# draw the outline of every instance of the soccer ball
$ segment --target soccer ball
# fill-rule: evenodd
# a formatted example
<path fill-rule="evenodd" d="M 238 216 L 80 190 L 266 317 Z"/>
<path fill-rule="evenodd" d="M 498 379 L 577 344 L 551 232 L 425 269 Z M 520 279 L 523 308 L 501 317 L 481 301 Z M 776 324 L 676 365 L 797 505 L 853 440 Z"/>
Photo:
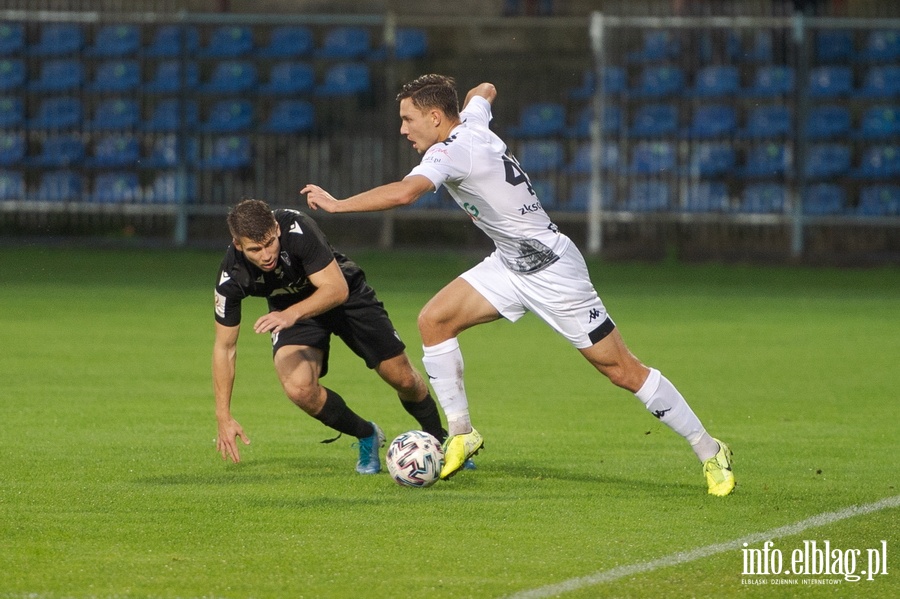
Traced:
<path fill-rule="evenodd" d="M 432 485 L 438 480 L 444 457 L 442 448 L 438 440 L 430 434 L 423 431 L 413 430 L 401 434 L 392 441 L 387 451 L 386 458 L 388 470 L 394 481 L 403 486 L 420 487 L 428 487 Z"/>

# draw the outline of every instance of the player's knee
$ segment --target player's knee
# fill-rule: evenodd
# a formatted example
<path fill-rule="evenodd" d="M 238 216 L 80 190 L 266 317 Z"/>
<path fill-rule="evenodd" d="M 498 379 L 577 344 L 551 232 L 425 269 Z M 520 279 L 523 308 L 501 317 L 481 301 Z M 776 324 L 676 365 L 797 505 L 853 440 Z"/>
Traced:
<path fill-rule="evenodd" d="M 320 400 L 320 389 L 319 385 L 285 383 L 284 388 L 285 392 L 290 400 L 296 405 L 308 413 L 314 413 L 318 411 Z"/>

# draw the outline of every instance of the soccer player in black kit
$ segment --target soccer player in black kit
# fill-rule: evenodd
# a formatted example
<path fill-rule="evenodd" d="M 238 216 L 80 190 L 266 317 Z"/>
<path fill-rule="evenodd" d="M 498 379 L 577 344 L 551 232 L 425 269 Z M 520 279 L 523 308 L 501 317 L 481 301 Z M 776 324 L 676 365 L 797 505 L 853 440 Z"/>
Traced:
<path fill-rule="evenodd" d="M 375 474 L 381 470 L 379 451 L 386 438 L 378 425 L 357 415 L 338 393 L 319 384 L 328 370 L 329 345 L 332 334 L 338 336 L 397 392 L 403 406 L 417 421 L 421 429 L 442 440 L 446 433 L 441 426 L 440 415 L 421 375 L 412 367 L 401 341 L 374 290 L 367 284 L 364 273 L 353 261 L 333 250 L 321 229 L 305 214 L 292 210 L 272 210 L 261 200 L 243 200 L 230 211 L 227 221 L 233 239 L 219 270 L 215 293 L 215 337 L 212 368 L 218 426 L 216 446 L 223 459 L 240 460 L 237 439 L 248 445 L 250 441 L 239 423 L 232 417 L 230 407 L 235 374 L 236 350 L 241 320 L 241 301 L 247 296 L 267 297 L 269 312 L 256 320 L 253 328 L 256 333 L 271 333 L 275 368 L 287 397 L 305 412 L 335 430 L 358 438 L 359 458 L 355 469 L 361 474 Z"/>

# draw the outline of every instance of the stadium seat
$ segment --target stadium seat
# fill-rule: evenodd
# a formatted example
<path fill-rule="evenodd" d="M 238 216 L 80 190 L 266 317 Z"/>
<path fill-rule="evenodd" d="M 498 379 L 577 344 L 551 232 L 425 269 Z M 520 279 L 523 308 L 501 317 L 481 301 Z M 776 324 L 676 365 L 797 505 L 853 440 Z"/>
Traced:
<path fill-rule="evenodd" d="M 19 133 L 14 133 L 0 132 L 0 166 L 6 167 L 16 165 L 24 158 L 26 150 L 25 139 L 23 134 Z"/>
<path fill-rule="evenodd" d="M 643 44 L 640 50 L 628 52 L 627 57 L 628 62 L 635 63 L 639 63 L 658 62 L 676 58 L 680 55 L 680 44 L 670 31 L 652 30 L 644 31 L 643 38 Z"/>
<path fill-rule="evenodd" d="M 896 30 L 877 30 L 869 33 L 864 48 L 858 53 L 858 60 L 865 62 L 897 62 L 900 58 L 900 31 Z"/>
<path fill-rule="evenodd" d="M 267 119 L 260 129 L 264 132 L 275 133 L 296 133 L 312 131 L 315 120 L 315 114 L 313 105 L 309 101 L 289 99 L 280 101 L 276 103 Z"/>
<path fill-rule="evenodd" d="M 24 178 L 21 172 L 15 171 L 0 171 L 0 201 L 20 201 L 25 199 L 25 187 Z"/>
<path fill-rule="evenodd" d="M 737 32 L 730 32 L 727 44 L 727 51 L 730 61 L 735 62 L 747 62 L 770 63 L 773 59 L 773 41 L 771 32 L 766 30 L 753 31 L 752 45 L 747 47 Z"/>
<path fill-rule="evenodd" d="M 2 97 L 0 100 L 0 129 L 11 129 L 19 127 L 24 123 L 25 119 L 24 105 L 21 97 Z"/>
<path fill-rule="evenodd" d="M 626 211 L 645 212 L 651 212 L 668 210 L 670 206 L 671 194 L 670 186 L 665 182 L 654 180 L 648 180 L 644 181 L 632 181 L 630 186 L 628 195 L 621 207 Z"/>
<path fill-rule="evenodd" d="M 730 209 L 730 200 L 726 184 L 720 181 L 702 181 L 691 184 L 688 189 L 683 209 L 688 212 L 728 212 Z"/>
<path fill-rule="evenodd" d="M 182 76 L 182 60 L 164 60 L 156 66 L 154 78 L 143 86 L 144 91 L 151 93 L 176 93 L 181 91 L 183 86 L 188 90 L 195 88 L 199 83 L 199 73 L 197 64 L 193 62 L 186 62 L 186 67 Z"/>
<path fill-rule="evenodd" d="M 360 62 L 342 63 L 330 66 L 325 72 L 324 81 L 314 89 L 314 95 L 321 97 L 356 96 L 370 91 L 372 86 L 370 69 L 367 64 Z"/>
<path fill-rule="evenodd" d="M 628 131 L 628 135 L 632 137 L 659 137 L 675 133 L 678 125 L 678 115 L 676 107 L 671 104 L 647 104 L 639 107 L 636 113 L 631 126 Z"/>
<path fill-rule="evenodd" d="M 98 31 L 94 43 L 84 50 L 85 55 L 90 57 L 111 58 L 128 58 L 134 56 L 138 51 L 141 45 L 141 34 L 138 26 L 127 24 L 112 24 L 101 27 Z"/>
<path fill-rule="evenodd" d="M 76 59 L 55 59 L 46 61 L 41 64 L 38 78 L 30 80 L 26 85 L 29 91 L 45 93 L 53 93 L 73 91 L 81 87 L 84 77 L 84 68 L 81 61 Z"/>
<path fill-rule="evenodd" d="M 428 48 L 427 38 L 427 34 L 425 30 L 420 28 L 397 28 L 395 32 L 395 37 L 393 51 L 393 58 L 397 60 L 409 60 L 422 58 L 426 56 Z M 391 56 L 391 50 L 386 44 L 382 44 L 381 46 L 371 51 L 367 57 L 371 60 L 383 60 Z"/>
<path fill-rule="evenodd" d="M 530 175 L 547 173 L 562 168 L 564 161 L 564 151 L 561 143 L 553 140 L 529 140 L 521 143 L 516 154 L 521 168 Z"/>
<path fill-rule="evenodd" d="M 148 169 L 174 169 L 181 165 L 188 166 L 195 164 L 199 158 L 199 148 L 196 137 L 186 136 L 182 137 L 176 134 L 167 134 L 158 137 L 154 142 L 149 155 L 141 160 L 139 166 Z M 179 142 L 184 143 L 183 147 L 179 146 Z"/>
<path fill-rule="evenodd" d="M 590 137 L 590 132 L 591 122 L 593 118 L 593 106 L 589 104 L 581 109 L 576 115 L 575 121 L 572 125 L 567 127 L 564 132 L 565 137 L 575 139 Z M 603 113 L 604 115 L 601 132 L 605 136 L 618 134 L 621 129 L 622 123 L 622 117 L 621 108 L 617 105 L 611 103 L 604 105 Z"/>
<path fill-rule="evenodd" d="M 151 114 L 150 119 L 144 122 L 143 127 L 146 131 L 157 132 L 178 132 L 184 125 L 184 129 L 192 129 L 198 122 L 198 108 L 196 102 L 189 100 L 183 100 L 169 98 L 163 100 L 156 104 Z"/>
<path fill-rule="evenodd" d="M 0 56 L 9 56 L 19 54 L 25 47 L 25 38 L 23 25 L 19 23 L 4 22 L 0 24 Z"/>
<path fill-rule="evenodd" d="M 150 44 L 145 47 L 143 51 L 144 56 L 151 58 L 180 58 L 184 52 L 184 57 L 192 57 L 199 47 L 199 34 L 197 29 L 192 26 L 170 25 L 163 25 L 156 30 Z"/>
<path fill-rule="evenodd" d="M 38 41 L 27 49 L 32 56 L 64 56 L 77 53 L 82 49 L 84 42 L 83 32 L 79 25 L 68 23 L 46 23 L 41 26 Z"/>
<path fill-rule="evenodd" d="M 810 70 L 808 92 L 810 97 L 815 99 L 843 97 L 850 95 L 853 90 L 853 74 L 851 68 L 846 66 L 821 66 Z"/>
<path fill-rule="evenodd" d="M 805 188 L 803 195 L 803 202 L 802 209 L 804 214 L 809 215 L 832 215 L 844 213 L 846 209 L 846 192 L 843 187 L 835 184 L 825 183 L 819 183 Z"/>
<path fill-rule="evenodd" d="M 789 108 L 781 105 L 765 105 L 753 109 L 748 116 L 745 127 L 737 132 L 737 137 L 744 139 L 777 139 L 785 137 L 791 133 L 792 123 L 792 116 Z"/>
<path fill-rule="evenodd" d="M 563 172 L 572 175 L 589 175 L 592 171 L 592 144 L 588 142 L 580 144 L 577 148 L 571 161 L 564 167 Z M 602 143 L 600 147 L 599 165 L 602 170 L 607 171 L 614 171 L 620 168 L 620 155 L 618 145 L 613 143 Z"/>
<path fill-rule="evenodd" d="M 627 75 L 624 68 L 617 66 L 607 66 L 603 69 L 602 80 L 602 92 L 606 95 L 612 95 L 624 93 L 627 89 Z M 577 88 L 573 88 L 567 91 L 567 95 L 570 100 L 576 101 L 580 101 L 588 99 L 594 94 L 597 84 L 595 73 L 591 70 L 587 70 L 583 73 L 581 85 Z"/>
<path fill-rule="evenodd" d="M 90 197 L 91 201 L 98 203 L 134 203 L 142 201 L 142 190 L 136 174 L 132 172 L 109 172 L 98 174 L 95 179 L 93 191 Z"/>
<path fill-rule="evenodd" d="M 900 65 L 878 65 L 870 67 L 866 72 L 862 85 L 854 94 L 855 97 L 872 99 L 892 99 L 900 97 Z"/>
<path fill-rule="evenodd" d="M 153 181 L 148 193 L 144 197 L 144 201 L 155 203 L 191 203 L 197 196 L 197 181 L 195 176 L 173 172 L 164 172 L 158 174 Z"/>
<path fill-rule="evenodd" d="M 863 187 L 860 191 L 860 200 L 857 209 L 857 214 L 864 216 L 896 216 L 900 215 L 900 185 L 889 184 L 891 185 L 880 185 Z"/>
<path fill-rule="evenodd" d="M 315 56 L 320 59 L 349 60 L 358 60 L 366 58 L 371 50 L 371 34 L 367 28 L 352 26 L 341 26 L 330 29 L 326 33 L 321 47 L 315 51 Z"/>
<path fill-rule="evenodd" d="M 784 145 L 779 143 L 765 143 L 752 147 L 747 155 L 744 165 L 737 170 L 737 174 L 744 177 L 754 178 L 781 177 L 785 174 L 790 164 L 789 156 Z"/>
<path fill-rule="evenodd" d="M 198 86 L 196 90 L 204 93 L 227 94 L 238 94 L 255 88 L 258 80 L 257 69 L 254 63 L 248 61 L 228 60 L 221 60 L 215 64 L 209 81 Z"/>
<path fill-rule="evenodd" d="M 257 89 L 260 93 L 276 95 L 298 95 L 312 93 L 315 83 L 315 73 L 313 68 L 310 64 L 303 62 L 281 62 L 272 66 L 268 81 Z"/>
<path fill-rule="evenodd" d="M 629 165 L 627 171 L 635 175 L 658 175 L 668 173 L 674 170 L 677 160 L 676 150 L 673 144 L 668 142 L 639 142 L 632 148 Z"/>
<path fill-rule="evenodd" d="M 820 64 L 841 63 L 845 63 L 854 59 L 855 50 L 854 45 L 853 32 L 848 30 L 838 30 L 824 29 L 816 32 L 815 37 L 815 44 L 814 55 L 816 62 Z"/>
<path fill-rule="evenodd" d="M 126 93 L 137 89 L 141 82 L 141 76 L 139 64 L 133 60 L 115 60 L 101 63 L 98 68 L 94 79 L 87 87 L 87 91 L 106 93 Z"/>
<path fill-rule="evenodd" d="M 19 89 L 24 85 L 26 78 L 26 70 L 24 61 L 17 59 L 4 59 L 0 61 L 0 91 L 11 91 Z"/>
<path fill-rule="evenodd" d="M 559 208 L 574 211 L 585 211 L 589 209 L 591 199 L 592 187 L 592 182 L 588 180 L 578 182 L 572 186 L 568 197 L 565 203 L 558 206 Z M 609 209 L 614 205 L 616 200 L 615 188 L 610 181 L 604 181 L 600 188 L 600 197 L 601 207 Z"/>
<path fill-rule="evenodd" d="M 309 56 L 314 48 L 314 40 L 312 32 L 309 27 L 303 26 L 286 25 L 276 27 L 272 30 L 267 45 L 256 50 L 255 55 L 260 58 L 281 59 L 299 58 Z"/>
<path fill-rule="evenodd" d="M 82 121 L 82 104 L 80 99 L 72 97 L 52 97 L 41 100 L 34 118 L 28 121 L 28 126 L 35 129 L 69 129 L 79 126 Z"/>
<path fill-rule="evenodd" d="M 563 134 L 565 127 L 565 110 L 562 104 L 554 102 L 540 102 L 529 104 L 522 108 L 518 124 L 507 128 L 507 135 L 511 137 L 524 138 L 547 137 Z"/>
<path fill-rule="evenodd" d="M 653 99 L 671 97 L 684 91 L 685 81 L 684 71 L 678 67 L 670 66 L 649 66 L 644 68 L 639 77 L 638 86 L 628 91 L 628 95 L 635 98 Z"/>
<path fill-rule="evenodd" d="M 547 179 L 531 179 L 531 185 L 534 196 L 540 203 L 544 209 L 555 208 L 557 204 L 557 189 L 555 181 Z"/>
<path fill-rule="evenodd" d="M 848 136 L 851 125 L 851 118 L 849 108 L 844 105 L 821 105 L 812 107 L 809 111 L 806 122 L 806 137 L 811 140 L 824 140 Z"/>
<path fill-rule="evenodd" d="M 808 179 L 815 180 L 829 179 L 847 173 L 851 166 L 851 149 L 848 145 L 836 143 L 828 144 L 815 144 L 808 147 L 805 162 L 805 174 Z"/>
<path fill-rule="evenodd" d="M 129 135 L 110 135 L 101 138 L 95 142 L 92 156 L 83 161 L 86 167 L 95 168 L 108 168 L 135 167 L 140 157 L 140 149 L 136 138 Z"/>
<path fill-rule="evenodd" d="M 227 136 L 214 139 L 208 156 L 200 160 L 198 167 L 205 169 L 214 170 L 233 170 L 248 167 L 251 163 L 251 148 L 249 139 L 245 136 Z"/>
<path fill-rule="evenodd" d="M 787 193 L 784 185 L 772 183 L 760 183 L 747 186 L 743 190 L 741 196 L 740 211 L 747 213 L 783 213 L 786 205 L 786 197 Z"/>
<path fill-rule="evenodd" d="M 737 126 L 737 116 L 734 106 L 723 104 L 716 104 L 712 105 L 702 105 L 695 109 L 691 123 L 681 133 L 682 138 L 695 139 L 707 139 L 730 136 L 734 134 Z"/>
<path fill-rule="evenodd" d="M 733 97 L 738 94 L 740 81 L 738 69 L 730 65 L 716 65 L 703 67 L 696 73 L 694 87 L 689 90 L 689 95 L 698 98 L 718 98 Z"/>
<path fill-rule="evenodd" d="M 254 114 L 254 106 L 251 101 L 240 99 L 222 100 L 216 102 L 210 107 L 207 119 L 197 127 L 201 132 L 226 133 L 241 131 L 247 129 L 253 124 Z"/>
<path fill-rule="evenodd" d="M 851 171 L 852 176 L 859 179 L 890 179 L 900 176 L 900 146 L 887 144 L 867 147 L 863 152 L 859 167 Z"/>
<path fill-rule="evenodd" d="M 252 30 L 248 27 L 236 25 L 222 25 L 212 31 L 208 44 L 197 49 L 195 56 L 205 58 L 237 58 L 246 56 L 252 52 L 255 44 Z"/>
<path fill-rule="evenodd" d="M 713 178 L 729 175 L 736 165 L 736 153 L 732 143 L 714 142 L 707 142 L 692 145 L 691 151 L 685 175 L 700 178 Z"/>
<path fill-rule="evenodd" d="M 766 65 L 758 68 L 755 75 L 752 85 L 744 90 L 743 95 L 753 97 L 769 97 L 769 98 L 789 95 L 793 92 L 795 83 L 795 72 L 791 67 L 780 65 Z"/>
<path fill-rule="evenodd" d="M 86 128 L 97 130 L 126 130 L 136 128 L 140 121 L 140 112 L 136 102 L 132 100 L 115 98 L 105 100 L 98 105 L 94 111 L 93 120 L 85 124 Z"/>
<path fill-rule="evenodd" d="M 58 170 L 41 173 L 37 190 L 33 199 L 40 201 L 63 202 L 70 201 L 76 201 L 81 198 L 82 190 L 82 181 L 81 177 L 78 173 L 66 170 Z"/>
<path fill-rule="evenodd" d="M 861 119 L 859 131 L 855 133 L 854 137 L 858 139 L 867 140 L 883 140 L 900 137 L 900 105 L 893 106 L 873 106 L 868 108 L 863 114 Z"/>

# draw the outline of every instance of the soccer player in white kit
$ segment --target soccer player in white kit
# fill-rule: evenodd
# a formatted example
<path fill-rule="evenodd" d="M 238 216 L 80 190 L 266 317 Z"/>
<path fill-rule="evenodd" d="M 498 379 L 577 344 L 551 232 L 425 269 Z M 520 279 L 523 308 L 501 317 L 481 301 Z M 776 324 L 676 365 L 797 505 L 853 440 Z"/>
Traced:
<path fill-rule="evenodd" d="M 727 496 L 735 486 L 729 447 L 710 436 L 677 389 L 658 370 L 645 366 L 629 351 L 594 288 L 581 252 L 551 221 L 536 196 L 529 179 L 503 141 L 488 128 L 496 89 L 488 82 L 469 90 L 461 113 L 454 79 L 431 73 L 404 85 L 399 95 L 401 132 L 424 157 L 403 180 L 384 185 L 339 201 L 318 186 L 310 184 L 302 189 L 309 207 L 333 213 L 380 211 L 410 204 L 443 184 L 457 203 L 495 243 L 495 252 L 440 290 L 423 308 L 417 320 L 424 348 L 423 364 L 448 422 L 449 435 L 445 443 L 445 463 L 440 475 L 443 480 L 455 474 L 484 444 L 482 436 L 472 427 L 463 378 L 463 359 L 457 339 L 459 333 L 475 325 L 506 318 L 513 322 L 530 310 L 567 339 L 598 370 L 614 384 L 634 393 L 652 414 L 687 440 L 702 463 L 710 495 Z"/>

